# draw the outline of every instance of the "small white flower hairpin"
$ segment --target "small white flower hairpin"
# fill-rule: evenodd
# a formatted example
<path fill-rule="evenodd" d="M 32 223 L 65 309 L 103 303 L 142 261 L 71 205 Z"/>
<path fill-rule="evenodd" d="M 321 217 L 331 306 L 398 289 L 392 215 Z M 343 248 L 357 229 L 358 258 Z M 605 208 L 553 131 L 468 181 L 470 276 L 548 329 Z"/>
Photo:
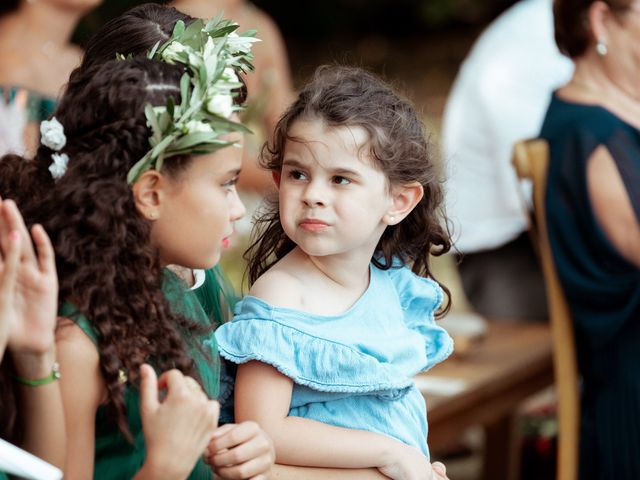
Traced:
<path fill-rule="evenodd" d="M 41 143 L 55 152 L 59 152 L 66 144 L 66 138 L 63 125 L 54 117 L 50 120 L 42 121 L 40 127 L 41 139 Z M 52 177 L 56 180 L 63 176 L 66 171 L 69 159 L 68 155 L 64 153 L 53 153 L 51 157 L 53 161 L 49 167 Z"/>

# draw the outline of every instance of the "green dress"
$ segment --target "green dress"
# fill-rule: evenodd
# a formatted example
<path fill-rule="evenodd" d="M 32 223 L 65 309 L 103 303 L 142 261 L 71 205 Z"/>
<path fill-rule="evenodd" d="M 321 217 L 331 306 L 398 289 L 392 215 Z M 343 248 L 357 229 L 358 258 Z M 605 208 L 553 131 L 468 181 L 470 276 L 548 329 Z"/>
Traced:
<path fill-rule="evenodd" d="M 106 408 L 103 404 L 98 408 L 95 425 L 95 443 L 94 478 L 102 480 L 131 479 L 142 465 L 145 457 L 145 446 L 140 414 L 139 391 L 129 384 L 124 395 L 129 429 L 134 439 L 133 443 L 128 442 L 114 422 L 109 420 L 106 415 Z M 199 322 L 209 324 L 209 320 L 194 293 L 188 290 L 182 281 L 174 274 L 165 269 L 165 280 L 163 284 L 163 291 L 174 309 L 185 316 Z M 200 340 L 210 351 L 211 358 L 207 359 L 196 349 L 189 350 L 196 362 L 205 390 L 211 398 L 217 398 L 219 387 L 219 363 L 216 343 L 213 331 Z M 77 312 L 76 308 L 71 303 L 64 303 L 59 315 L 72 319 L 97 345 L 97 333 L 88 319 Z M 188 478 L 192 480 L 210 480 L 214 477 L 211 468 L 200 459 Z"/>

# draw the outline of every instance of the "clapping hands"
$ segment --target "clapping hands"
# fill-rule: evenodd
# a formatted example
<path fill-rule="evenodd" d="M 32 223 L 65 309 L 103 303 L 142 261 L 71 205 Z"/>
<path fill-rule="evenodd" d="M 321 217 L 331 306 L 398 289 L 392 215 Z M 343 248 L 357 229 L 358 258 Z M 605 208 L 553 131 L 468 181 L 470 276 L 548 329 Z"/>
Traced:
<path fill-rule="evenodd" d="M 30 237 L 21 215 L 13 201 L 0 199 L 0 346 L 3 351 L 6 341 L 14 354 L 42 355 L 54 348 L 54 335 L 58 298 L 58 288 L 53 249 L 50 241 L 42 226 L 36 225 L 32 228 Z M 35 251 L 30 239 L 35 243 Z"/>

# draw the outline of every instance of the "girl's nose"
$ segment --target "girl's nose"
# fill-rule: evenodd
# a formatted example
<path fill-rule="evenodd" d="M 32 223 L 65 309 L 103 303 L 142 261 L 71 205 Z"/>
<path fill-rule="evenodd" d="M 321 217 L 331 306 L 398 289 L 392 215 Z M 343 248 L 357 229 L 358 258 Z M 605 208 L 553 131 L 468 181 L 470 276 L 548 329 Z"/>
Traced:
<path fill-rule="evenodd" d="M 304 191 L 303 196 L 303 202 L 308 206 L 322 206 L 326 205 L 327 201 L 327 194 L 326 190 L 322 184 L 318 181 L 310 181 L 307 185 Z"/>
<path fill-rule="evenodd" d="M 237 192 L 238 191 L 234 189 L 231 195 L 229 209 L 231 222 L 236 221 L 242 218 L 246 214 L 246 209 L 242 201 L 239 197 Z"/>

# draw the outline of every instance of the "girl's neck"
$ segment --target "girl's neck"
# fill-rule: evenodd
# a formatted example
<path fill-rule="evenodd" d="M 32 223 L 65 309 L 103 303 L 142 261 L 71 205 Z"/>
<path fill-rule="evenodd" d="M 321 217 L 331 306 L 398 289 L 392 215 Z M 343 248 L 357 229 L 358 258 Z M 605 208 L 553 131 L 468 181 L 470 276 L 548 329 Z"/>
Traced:
<path fill-rule="evenodd" d="M 342 288 L 364 292 L 369 284 L 369 267 L 371 260 L 371 255 L 367 256 L 363 255 L 358 256 L 350 254 L 346 255 L 310 256 L 303 252 L 298 248 L 300 254 L 304 256 L 315 269 L 337 286 Z"/>

